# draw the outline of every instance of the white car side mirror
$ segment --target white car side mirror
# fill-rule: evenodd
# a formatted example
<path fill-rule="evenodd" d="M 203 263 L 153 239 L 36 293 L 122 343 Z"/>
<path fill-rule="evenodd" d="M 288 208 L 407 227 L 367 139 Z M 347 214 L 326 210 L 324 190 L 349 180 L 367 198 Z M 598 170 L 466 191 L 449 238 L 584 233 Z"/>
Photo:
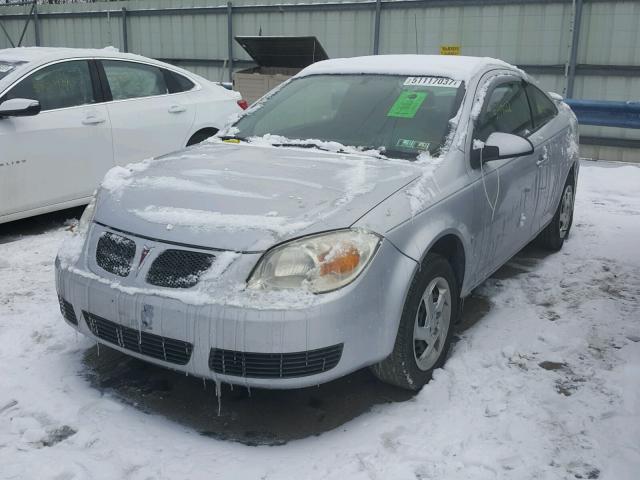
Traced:
<path fill-rule="evenodd" d="M 517 157 L 532 154 L 534 150 L 533 144 L 527 139 L 516 135 L 499 132 L 493 132 L 484 143 L 474 139 L 474 147 L 478 147 L 472 150 L 472 168 L 479 168 L 481 163 L 486 163 L 490 161 Z"/>
<path fill-rule="evenodd" d="M 0 104 L 0 118 L 7 117 L 18 117 L 39 115 L 41 109 L 41 105 L 37 100 L 18 98 L 7 100 Z"/>

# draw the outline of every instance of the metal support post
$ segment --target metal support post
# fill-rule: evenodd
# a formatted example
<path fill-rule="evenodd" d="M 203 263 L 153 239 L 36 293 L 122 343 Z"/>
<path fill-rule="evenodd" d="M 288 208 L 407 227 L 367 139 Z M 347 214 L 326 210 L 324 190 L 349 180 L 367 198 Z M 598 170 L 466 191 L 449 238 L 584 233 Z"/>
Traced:
<path fill-rule="evenodd" d="M 569 98 L 573 98 L 576 70 L 577 58 L 579 46 L 581 24 L 582 14 L 583 0 L 575 0 L 575 9 L 573 19 L 573 24 L 572 39 L 567 80 L 566 97 Z"/>
<path fill-rule="evenodd" d="M 232 2 L 227 2 L 227 31 L 228 53 L 228 81 L 231 82 L 233 81 L 233 24 L 232 20 L 233 10 Z"/>
<path fill-rule="evenodd" d="M 122 7 L 122 40 L 123 44 L 122 45 L 122 49 L 125 53 L 129 51 L 128 40 L 127 13 L 127 11 L 126 7 Z"/>

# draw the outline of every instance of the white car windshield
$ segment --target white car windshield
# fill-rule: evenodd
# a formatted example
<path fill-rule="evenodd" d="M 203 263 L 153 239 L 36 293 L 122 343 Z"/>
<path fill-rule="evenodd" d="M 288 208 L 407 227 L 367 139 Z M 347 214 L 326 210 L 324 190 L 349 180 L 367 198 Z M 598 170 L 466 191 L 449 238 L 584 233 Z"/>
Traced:
<path fill-rule="evenodd" d="M 1 80 L 8 75 L 13 71 L 20 65 L 21 65 L 27 62 L 24 62 L 6 61 L 0 60 L 0 80 Z"/>
<path fill-rule="evenodd" d="M 464 82 L 441 77 L 358 74 L 360 75 L 327 74 L 303 77 L 294 79 L 270 97 L 258 108 L 252 110 L 235 124 L 237 137 L 245 139 L 271 134 L 298 140 L 308 139 L 338 142 L 343 145 L 364 149 L 377 149 L 383 154 L 399 158 L 415 159 L 422 151 L 437 154 L 443 145 L 450 129 L 449 120 L 455 116 L 464 94 Z"/>

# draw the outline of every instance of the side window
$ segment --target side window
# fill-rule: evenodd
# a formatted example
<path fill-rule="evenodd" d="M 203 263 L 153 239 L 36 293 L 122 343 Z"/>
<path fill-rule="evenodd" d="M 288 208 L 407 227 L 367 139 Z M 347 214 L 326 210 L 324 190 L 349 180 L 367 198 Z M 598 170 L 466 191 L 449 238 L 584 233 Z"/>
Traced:
<path fill-rule="evenodd" d="M 196 86 L 192 81 L 180 74 L 164 69 L 162 70 L 164 74 L 168 89 L 169 93 L 179 93 L 192 90 Z"/>
<path fill-rule="evenodd" d="M 120 100 L 146 97 L 165 94 L 169 93 L 165 77 L 161 69 L 154 66 L 132 62 L 113 60 L 103 60 L 102 62 L 112 95 L 113 100 Z"/>
<path fill-rule="evenodd" d="M 530 108 L 524 89 L 520 81 L 513 81 L 498 85 L 488 93 L 485 103 L 477 122 L 474 138 L 484 141 L 494 132 L 508 133 L 523 136 L 529 135 L 533 129 Z"/>
<path fill-rule="evenodd" d="M 553 118 L 557 113 L 557 109 L 553 102 L 539 89 L 531 84 L 527 84 L 526 87 L 527 94 L 529 98 L 533 117 L 533 122 L 536 130 Z"/>
<path fill-rule="evenodd" d="M 33 73 L 19 83 L 7 93 L 5 99 L 22 98 L 37 100 L 40 102 L 42 111 L 71 107 L 95 103 L 93 87 L 88 62 L 83 60 L 78 60 L 52 64 Z"/>

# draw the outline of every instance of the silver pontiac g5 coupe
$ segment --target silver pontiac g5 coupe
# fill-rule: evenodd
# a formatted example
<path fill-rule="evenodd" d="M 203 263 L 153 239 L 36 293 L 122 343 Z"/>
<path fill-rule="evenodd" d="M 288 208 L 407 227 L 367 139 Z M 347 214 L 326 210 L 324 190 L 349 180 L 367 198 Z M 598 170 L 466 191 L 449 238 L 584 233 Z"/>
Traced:
<path fill-rule="evenodd" d="M 407 389 L 419 390 L 444 363 L 463 298 L 533 239 L 552 250 L 560 249 L 570 231 L 578 169 L 577 119 L 559 96 L 541 91 L 525 73 L 506 63 L 489 58 L 401 55 L 328 60 L 312 65 L 255 104 L 231 126 L 205 144 L 159 158 L 111 170 L 56 260 L 56 281 L 62 315 L 71 326 L 87 336 L 137 358 L 219 382 L 269 388 L 295 388 L 323 383 L 367 366 L 382 380 Z"/>

